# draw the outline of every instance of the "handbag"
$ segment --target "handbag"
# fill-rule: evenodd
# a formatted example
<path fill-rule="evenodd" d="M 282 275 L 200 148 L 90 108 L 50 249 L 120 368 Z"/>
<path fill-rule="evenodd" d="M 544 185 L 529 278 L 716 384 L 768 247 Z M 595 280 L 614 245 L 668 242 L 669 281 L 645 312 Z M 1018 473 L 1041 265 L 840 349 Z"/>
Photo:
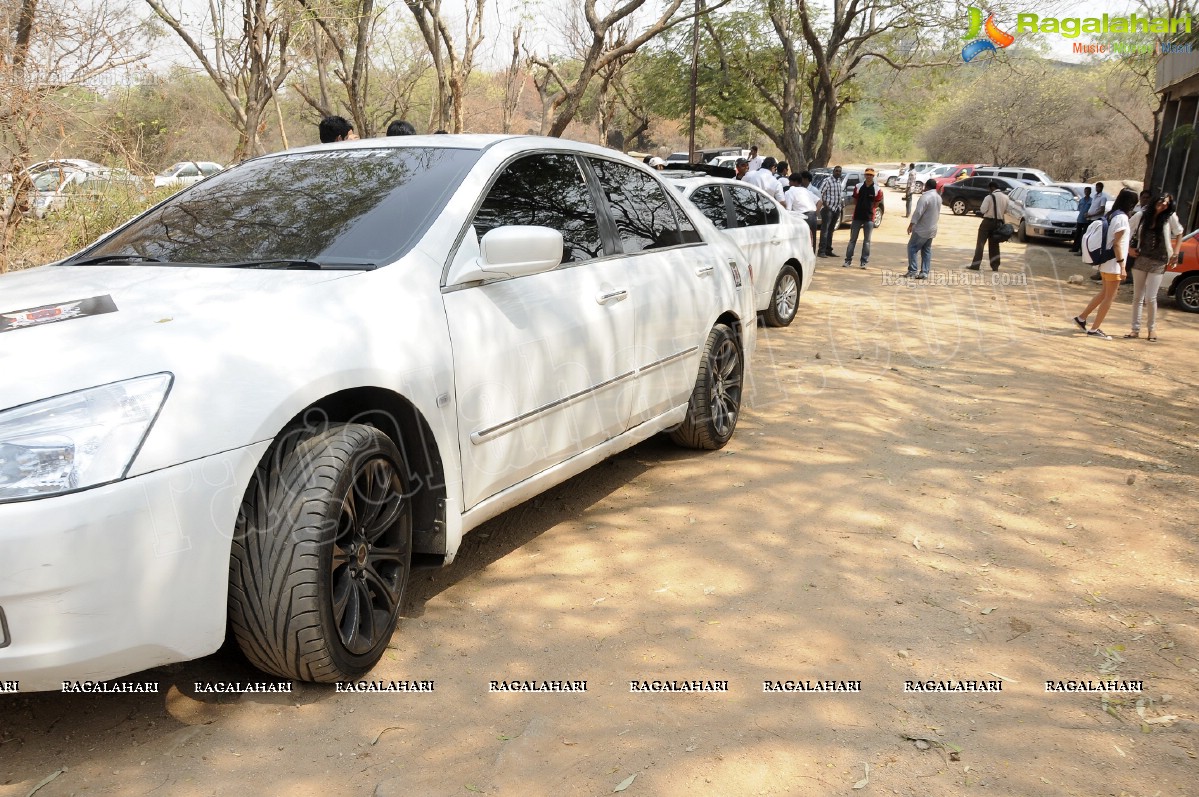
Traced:
<path fill-rule="evenodd" d="M 992 231 L 988 237 L 998 243 L 1003 243 L 1008 241 L 1015 233 L 1015 229 L 1013 225 L 1005 222 Z M 998 209 L 998 203 L 992 194 L 993 202 L 993 206 L 996 214 L 994 218 L 1000 220 Z"/>

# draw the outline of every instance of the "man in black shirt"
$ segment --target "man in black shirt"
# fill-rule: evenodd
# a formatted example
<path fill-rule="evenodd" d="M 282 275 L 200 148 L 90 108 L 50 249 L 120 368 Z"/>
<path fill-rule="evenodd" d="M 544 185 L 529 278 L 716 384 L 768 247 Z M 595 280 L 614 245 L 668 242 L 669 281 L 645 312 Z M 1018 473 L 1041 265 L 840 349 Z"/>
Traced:
<path fill-rule="evenodd" d="M 853 196 L 854 208 L 851 224 L 850 237 L 843 266 L 848 268 L 851 264 L 860 229 L 865 232 L 860 265 L 860 269 L 866 269 L 869 259 L 875 207 L 881 201 L 882 189 L 874 184 L 875 170 L 868 168 L 864 174 L 864 182 L 855 187 Z"/>

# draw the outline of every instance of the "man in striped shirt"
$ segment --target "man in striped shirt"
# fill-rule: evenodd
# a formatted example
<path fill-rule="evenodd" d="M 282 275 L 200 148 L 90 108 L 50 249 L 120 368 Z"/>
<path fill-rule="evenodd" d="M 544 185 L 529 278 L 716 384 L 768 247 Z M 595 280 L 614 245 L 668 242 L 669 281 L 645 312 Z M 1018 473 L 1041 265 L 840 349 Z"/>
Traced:
<path fill-rule="evenodd" d="M 821 229 L 818 256 L 823 257 L 837 257 L 836 253 L 832 251 L 832 240 L 835 230 L 840 226 L 844 197 L 844 189 L 845 185 L 840 166 L 835 166 L 831 176 L 826 179 L 821 187 L 820 197 L 823 203 L 821 210 Z"/>

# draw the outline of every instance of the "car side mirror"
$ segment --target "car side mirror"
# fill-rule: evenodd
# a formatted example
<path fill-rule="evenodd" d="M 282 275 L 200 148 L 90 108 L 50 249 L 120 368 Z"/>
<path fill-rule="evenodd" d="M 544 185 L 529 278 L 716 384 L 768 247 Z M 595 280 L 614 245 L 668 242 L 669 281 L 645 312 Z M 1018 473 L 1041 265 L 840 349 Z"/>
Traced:
<path fill-rule="evenodd" d="M 556 268 L 562 261 L 564 250 L 562 235 L 560 231 L 546 227 L 522 225 L 512 225 L 496 228 L 486 233 L 479 243 L 479 256 L 454 270 L 451 284 L 462 284 L 500 278 L 526 276 L 545 272 Z"/>

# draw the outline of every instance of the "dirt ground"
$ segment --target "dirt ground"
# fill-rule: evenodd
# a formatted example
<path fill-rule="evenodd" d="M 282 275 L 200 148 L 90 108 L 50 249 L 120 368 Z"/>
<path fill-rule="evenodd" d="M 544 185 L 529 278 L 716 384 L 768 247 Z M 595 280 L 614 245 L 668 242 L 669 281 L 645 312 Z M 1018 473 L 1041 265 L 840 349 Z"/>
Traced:
<path fill-rule="evenodd" d="M 887 283 L 883 270 L 902 271 L 904 224 L 893 203 L 865 272 L 823 258 L 791 328 L 761 331 L 750 399 L 734 440 L 722 451 L 698 455 L 654 439 L 503 515 L 475 533 L 451 568 L 417 573 L 400 630 L 373 679 L 435 680 L 434 693 L 343 694 L 299 684 L 291 695 L 197 695 L 194 682 L 259 678 L 232 652 L 131 677 L 161 683 L 160 695 L 24 695 L 0 697 L 0 797 L 36 795 L 604 795 L 800 795 L 1199 795 L 1199 529 L 1199 441 L 1195 411 L 1199 374 L 1199 317 L 1163 307 L 1156 342 L 1125 341 L 1132 289 L 1124 287 L 1105 327 L 1116 340 L 1084 339 L 1068 319 L 1089 300 L 1095 284 L 1067 285 L 1067 276 L 1090 271 L 1060 246 L 1005 244 L 1002 276 L 1027 276 L 1027 285 L 950 285 L 969 257 L 978 220 L 942 216 L 933 268 L 946 279 L 915 287 Z M 586 693 L 490 693 L 489 680 L 587 680 Z M 1046 693 L 1046 680 L 1142 680 L 1141 693 Z M 630 680 L 727 680 L 723 693 L 632 693 Z M 763 681 L 860 681 L 860 693 L 766 693 Z M 904 681 L 999 681 L 999 692 L 905 693 Z"/>

